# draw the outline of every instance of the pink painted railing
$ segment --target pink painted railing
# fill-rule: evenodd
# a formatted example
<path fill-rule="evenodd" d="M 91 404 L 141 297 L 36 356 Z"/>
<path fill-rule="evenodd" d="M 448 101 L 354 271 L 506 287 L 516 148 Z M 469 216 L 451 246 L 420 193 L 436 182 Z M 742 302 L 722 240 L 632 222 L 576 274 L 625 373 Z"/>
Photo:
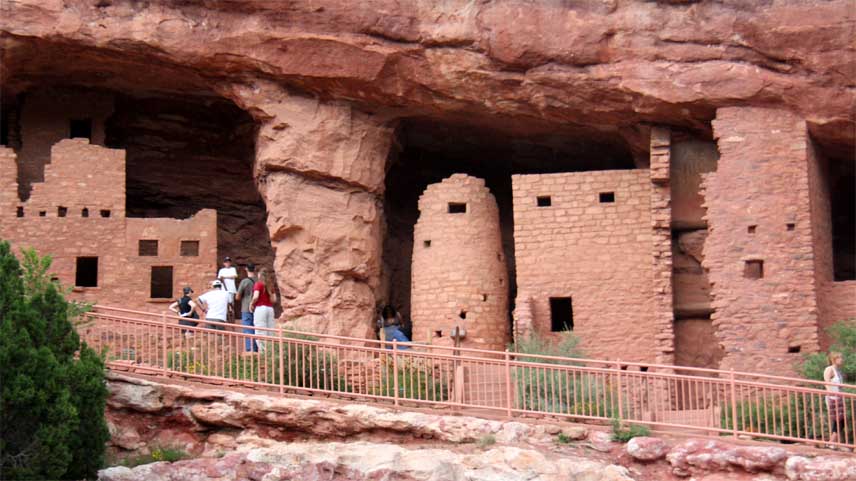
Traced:
<path fill-rule="evenodd" d="M 175 376 L 194 381 L 248 387 L 279 393 L 313 394 L 406 406 L 475 411 L 511 416 L 552 416 L 582 421 L 620 420 L 655 427 L 773 440 L 854 447 L 856 435 L 856 386 L 750 373 L 639 363 L 570 358 L 371 340 L 277 329 L 255 334 L 242 334 L 242 326 L 228 325 L 225 330 L 210 329 L 204 320 L 196 327 L 180 326 L 176 316 L 97 306 L 78 325 L 82 339 L 99 352 L 105 352 L 108 367 L 161 376 Z M 827 384 L 843 391 L 837 394 L 844 416 L 832 417 L 827 402 Z M 263 346 L 258 354 L 245 354 L 247 341 Z M 832 429 L 839 433 L 837 442 L 829 443 Z"/>

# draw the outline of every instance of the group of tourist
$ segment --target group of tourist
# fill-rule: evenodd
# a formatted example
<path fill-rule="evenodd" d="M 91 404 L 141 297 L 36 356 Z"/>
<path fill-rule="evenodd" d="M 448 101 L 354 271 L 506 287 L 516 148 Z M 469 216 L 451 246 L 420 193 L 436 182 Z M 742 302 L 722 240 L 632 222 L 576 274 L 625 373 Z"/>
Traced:
<path fill-rule="evenodd" d="M 274 326 L 274 312 L 273 305 L 277 298 L 271 271 L 263 267 L 256 273 L 256 266 L 252 263 L 246 264 L 246 277 L 237 285 L 238 270 L 233 266 L 231 257 L 226 256 L 223 261 L 223 267 L 218 271 L 216 279 L 211 282 L 211 289 L 193 300 L 193 290 L 189 286 L 183 288 L 183 296 L 171 304 L 168 308 L 180 316 L 179 325 L 196 326 L 203 313 L 207 327 L 216 330 L 225 330 L 225 325 L 233 322 L 235 302 L 240 302 L 241 312 L 240 316 L 244 334 L 272 335 L 271 330 Z M 250 354 L 265 351 L 265 344 L 263 340 L 248 337 L 245 341 L 245 353 Z M 192 337 L 193 333 L 186 329 L 185 336 Z"/>

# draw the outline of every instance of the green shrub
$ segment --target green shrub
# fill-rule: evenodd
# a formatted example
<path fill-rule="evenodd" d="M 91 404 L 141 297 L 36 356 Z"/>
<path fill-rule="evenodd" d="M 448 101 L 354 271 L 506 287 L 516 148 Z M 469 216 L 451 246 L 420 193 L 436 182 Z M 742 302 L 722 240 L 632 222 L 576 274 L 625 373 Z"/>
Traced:
<path fill-rule="evenodd" d="M 103 415 L 107 396 L 102 358 L 80 341 L 70 318 L 74 311 L 53 282 L 46 278 L 51 259 L 27 254 L 24 269 L 11 252 L 8 242 L 0 242 L 0 380 L 0 470 L 4 479 L 79 479 L 96 476 L 96 471 L 103 464 L 105 444 L 109 436 Z"/>
<path fill-rule="evenodd" d="M 479 447 L 483 449 L 493 445 L 496 443 L 496 437 L 492 434 L 488 434 L 483 436 L 479 439 L 477 443 Z"/>
<path fill-rule="evenodd" d="M 566 371 L 551 370 L 540 367 L 519 366 L 514 368 L 514 378 L 517 385 L 517 408 L 560 414 L 576 414 L 609 418 L 617 408 L 617 399 L 604 377 L 581 373 L 572 374 Z M 579 340 L 570 332 L 562 332 L 559 342 L 554 343 L 532 334 L 509 346 L 510 350 L 517 354 L 514 359 L 525 362 L 536 362 L 542 364 L 579 365 L 579 362 L 529 357 L 524 354 L 577 358 L 584 358 L 582 351 L 578 348 Z"/>
<path fill-rule="evenodd" d="M 447 381 L 448 377 L 444 378 L 435 374 L 431 368 L 426 366 L 420 366 L 403 361 L 396 373 L 392 365 L 388 365 L 386 369 L 382 374 L 380 385 L 371 391 L 373 395 L 394 396 L 395 392 L 395 378 L 398 377 L 398 398 L 403 399 L 411 399 L 433 401 L 447 401 L 449 397 L 449 386 Z"/>
<path fill-rule="evenodd" d="M 155 447 L 150 453 L 145 455 L 133 456 L 126 458 L 120 462 L 121 465 L 130 468 L 155 462 L 173 462 L 189 458 L 188 453 L 182 449 L 163 447 Z"/>
<path fill-rule="evenodd" d="M 624 443 L 635 437 L 642 437 L 650 435 L 650 429 L 646 426 L 642 425 L 630 424 L 626 426 L 617 418 L 613 418 L 611 422 L 612 432 L 611 439 L 614 441 Z"/>
<path fill-rule="evenodd" d="M 833 341 L 829 350 L 842 353 L 844 358 L 843 374 L 847 382 L 856 382 L 856 318 L 837 322 L 826 329 Z M 819 381 L 823 381 L 823 371 L 829 364 L 827 360 L 827 353 L 816 353 L 805 356 L 801 369 L 801 373 L 805 378 Z"/>
<path fill-rule="evenodd" d="M 568 444 L 572 441 L 571 437 L 564 433 L 559 433 L 557 436 L 556 442 L 559 444 Z"/>
<path fill-rule="evenodd" d="M 731 408 L 723 409 L 721 416 L 721 426 L 725 429 L 733 429 L 756 434 L 759 438 L 766 434 L 779 436 L 798 437 L 806 439 L 827 439 L 829 435 L 829 428 L 827 418 L 827 408 L 824 396 L 814 397 L 814 403 L 811 396 L 807 397 L 800 394 L 792 394 L 784 399 L 778 398 L 755 402 L 747 401 L 736 403 L 736 422 L 732 419 Z M 850 400 L 845 400 L 846 426 L 853 426 L 852 412 L 854 410 Z"/>

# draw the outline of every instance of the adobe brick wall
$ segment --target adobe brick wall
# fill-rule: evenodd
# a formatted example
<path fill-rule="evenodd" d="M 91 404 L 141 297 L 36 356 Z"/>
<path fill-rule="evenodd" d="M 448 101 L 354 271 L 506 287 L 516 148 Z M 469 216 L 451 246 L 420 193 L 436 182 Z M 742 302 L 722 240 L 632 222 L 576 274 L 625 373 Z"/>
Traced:
<path fill-rule="evenodd" d="M 549 298 L 554 297 L 572 297 L 574 332 L 581 340 L 581 346 L 588 356 L 654 363 L 658 359 L 656 337 L 660 330 L 655 318 L 652 291 L 653 280 L 651 195 L 652 187 L 649 169 L 512 176 L 518 290 L 517 311 L 531 312 L 531 329 L 544 337 L 552 337 Z M 528 319 L 517 319 L 515 335 L 526 335 Z M 615 192 L 615 203 L 599 203 L 600 192 Z M 551 207 L 537 207 L 537 196 L 551 196 Z"/>
<path fill-rule="evenodd" d="M 15 180 L 16 160 L 14 152 L 7 148 L 0 149 L 0 181 L 3 185 L 0 215 L 0 239 L 9 240 L 17 253 L 19 248 L 33 247 L 40 255 L 51 255 L 53 259 L 51 271 L 64 286 L 75 286 L 76 257 L 98 257 L 98 287 L 76 287 L 71 295 L 73 299 L 156 312 L 165 310 L 168 299 L 149 299 L 151 266 L 173 266 L 173 298 L 178 297 L 183 286 L 190 285 L 198 294 L 205 290 L 208 281 L 213 279 L 217 262 L 216 210 L 202 210 L 190 219 L 129 219 L 125 217 L 125 152 L 89 144 L 86 139 L 64 139 L 53 146 L 51 162 L 45 168 L 46 183 L 36 183 L 29 201 L 19 202 Z M 159 256 L 138 256 L 138 239 L 155 239 L 159 241 Z M 199 257 L 179 257 L 180 240 L 199 240 Z M 61 206 L 67 208 L 66 217 L 60 217 L 57 210 Z M 17 206 L 23 206 L 25 216 L 17 217 Z M 110 210 L 110 216 L 102 217 L 100 210 Z M 84 208 L 88 209 L 88 217 L 81 216 Z"/>
<path fill-rule="evenodd" d="M 43 89 L 27 94 L 24 98 L 20 108 L 21 147 L 18 152 L 19 160 L 19 174 L 20 194 L 25 200 L 28 195 L 31 183 L 44 181 L 45 165 L 51 161 L 51 147 L 58 141 L 69 137 L 69 124 L 71 119 L 82 119 L 87 118 L 92 120 L 92 144 L 104 146 L 105 130 L 105 121 L 113 111 L 114 100 L 112 95 L 99 92 L 89 92 L 77 90 L 53 89 Z"/>
<path fill-rule="evenodd" d="M 818 350 L 818 313 L 809 180 L 810 146 L 805 122 L 789 112 L 757 108 L 724 108 L 718 110 L 713 126 L 720 153 L 717 172 L 703 175 L 709 234 L 704 246 L 704 265 L 709 271 L 715 312 L 712 316 L 718 337 L 725 350 L 721 368 L 750 369 L 784 375 L 794 375 L 793 366 L 801 360 L 802 354 Z M 763 260 L 764 277 L 759 279 L 744 278 L 744 262 L 748 260 Z M 800 346 L 801 353 L 789 353 L 788 348 Z M 793 224 L 793 230 L 788 230 L 787 224 Z M 749 226 L 754 226 L 754 233 L 749 232 Z"/>
<path fill-rule="evenodd" d="M 651 128 L 649 172 L 651 183 L 650 204 L 651 212 L 653 281 L 652 282 L 653 296 L 652 300 L 653 328 L 656 332 L 654 349 L 656 354 L 656 362 L 660 364 L 674 364 L 675 341 L 674 328 L 672 237 L 671 224 L 672 220 L 671 197 L 671 133 L 668 128 L 655 127 Z"/>
<path fill-rule="evenodd" d="M 439 183 L 428 186 L 418 202 L 420 215 L 414 230 L 411 311 L 414 341 L 450 344 L 449 331 L 459 325 L 468 331 L 462 345 L 466 347 L 503 350 L 509 340 L 508 303 L 508 276 L 502 247 L 497 203 L 482 179 L 457 173 Z M 449 213 L 449 202 L 466 204 L 466 213 Z M 442 337 L 435 336 L 436 331 L 441 331 Z M 465 318 L 461 318 L 462 311 L 466 313 Z"/>

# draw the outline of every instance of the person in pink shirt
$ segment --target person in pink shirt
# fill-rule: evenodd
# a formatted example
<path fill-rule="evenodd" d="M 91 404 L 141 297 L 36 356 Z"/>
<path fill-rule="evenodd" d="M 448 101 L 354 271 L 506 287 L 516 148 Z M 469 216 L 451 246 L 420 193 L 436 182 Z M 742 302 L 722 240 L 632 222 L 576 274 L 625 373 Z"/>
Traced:
<path fill-rule="evenodd" d="M 253 324 L 256 330 L 256 335 L 270 336 L 274 334 L 271 330 L 274 326 L 274 313 L 273 304 L 277 299 L 277 295 L 274 289 L 274 281 L 273 276 L 268 269 L 262 268 L 259 273 L 258 278 L 253 287 L 253 296 L 250 305 L 250 309 L 253 314 Z M 265 352 L 265 341 L 261 340 L 257 340 L 258 348 L 261 353 Z"/>

